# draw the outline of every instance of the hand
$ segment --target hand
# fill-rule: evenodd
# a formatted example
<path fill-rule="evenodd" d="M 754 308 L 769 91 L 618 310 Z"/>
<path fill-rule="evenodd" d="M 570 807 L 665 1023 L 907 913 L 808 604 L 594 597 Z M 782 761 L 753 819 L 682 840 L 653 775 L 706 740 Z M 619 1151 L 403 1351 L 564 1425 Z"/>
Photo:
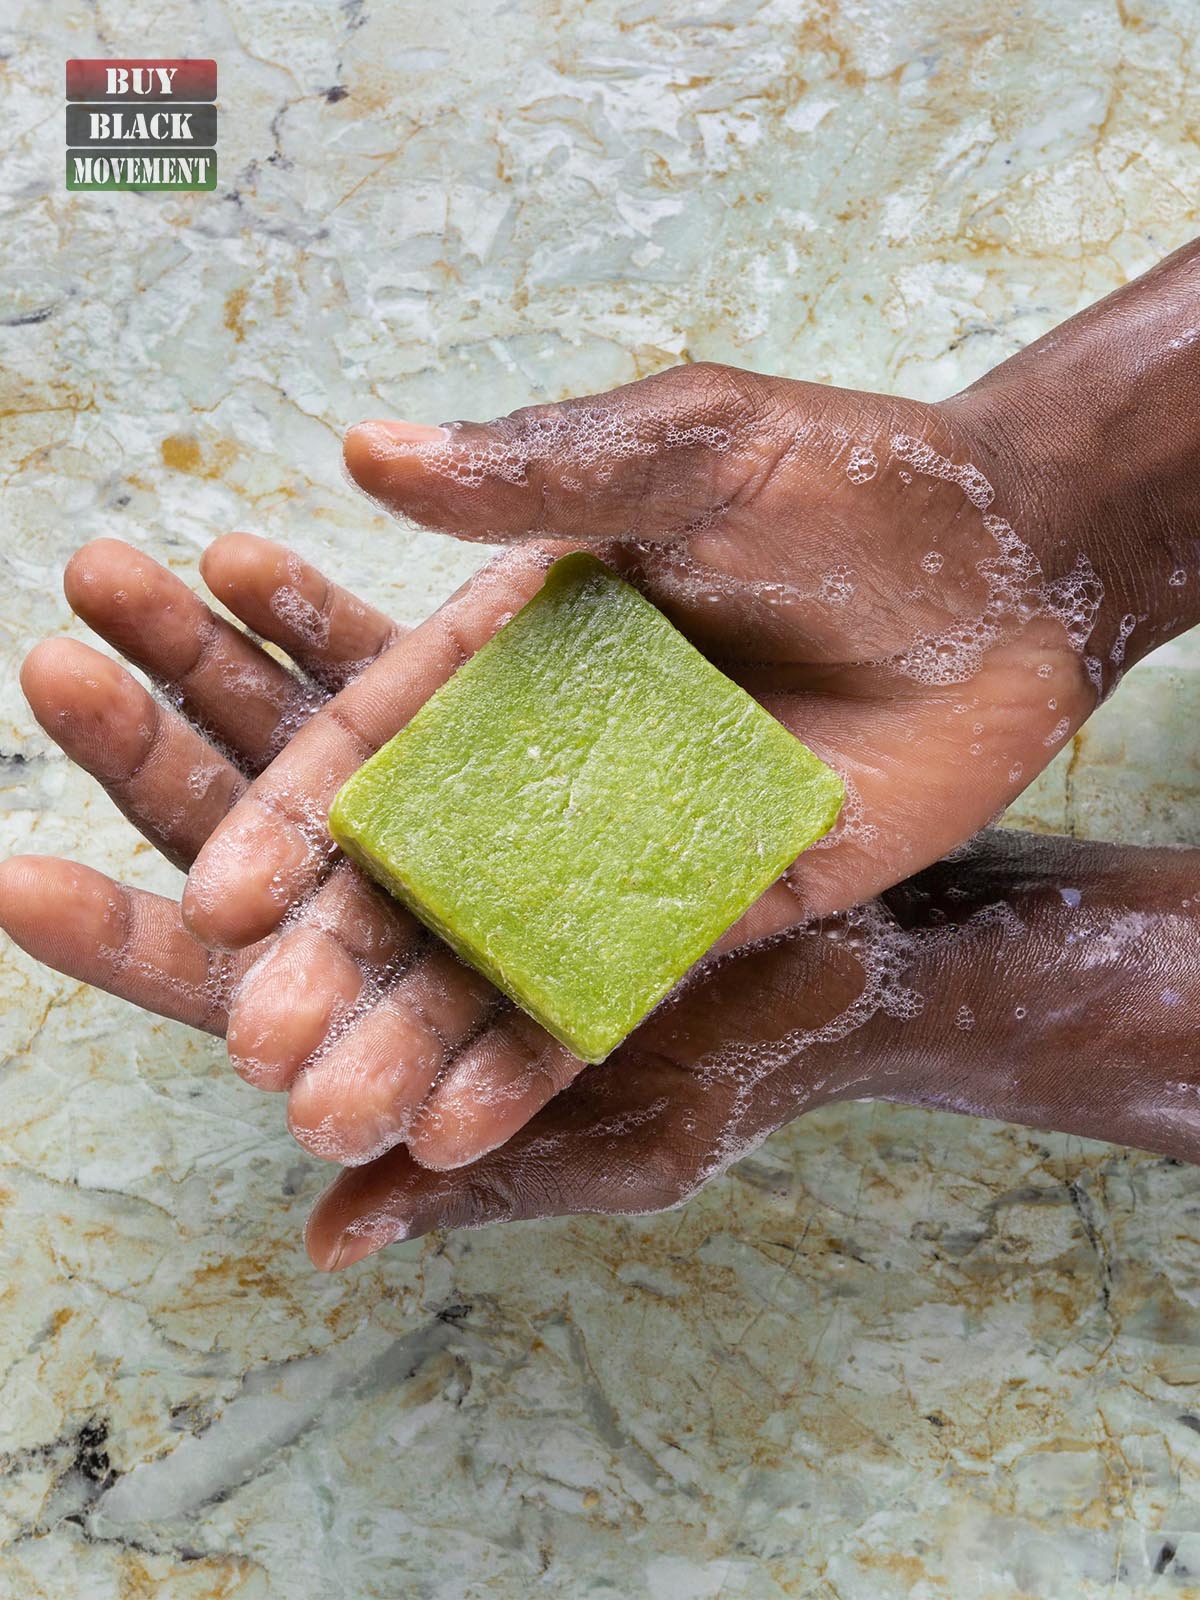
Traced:
<path fill-rule="evenodd" d="M 661 1010 L 605 1065 L 584 1075 L 501 1150 L 459 1172 L 434 1173 L 401 1149 L 341 1176 L 316 1206 L 308 1248 L 318 1266 L 344 1266 L 391 1240 L 437 1228 L 576 1211 L 642 1212 L 677 1203 L 798 1112 L 835 1098 L 872 1095 L 960 1109 L 1141 1144 L 1187 1160 L 1200 1156 L 1189 1048 L 1200 998 L 1200 935 L 1191 908 L 1196 852 L 1134 850 L 994 834 L 953 867 L 938 866 L 875 906 L 731 956 Z M 168 711 L 112 660 L 72 640 L 50 640 L 33 651 L 21 675 L 36 716 L 69 756 L 98 778 L 137 828 L 174 862 L 184 867 L 248 779 L 319 705 L 323 691 L 290 675 L 246 637 L 212 615 L 180 581 L 129 547 L 100 540 L 72 560 L 66 586 L 76 611 L 155 678 L 183 713 Z M 31 955 L 157 1013 L 219 1034 L 248 963 L 272 948 L 216 958 L 186 933 L 175 901 L 117 884 L 83 865 L 41 857 L 18 857 L 0 866 L 0 922 Z M 329 686 L 392 638 L 392 625 L 268 542 L 237 536 L 214 544 L 202 563 L 210 584 L 234 613 Z M 291 598 L 307 595 L 311 609 L 278 603 L 281 580 Z M 1139 940 L 1136 969 L 1125 959 L 1129 937 Z M 1097 1039 L 1096 1011 L 1108 1020 Z"/>
<path fill-rule="evenodd" d="M 105 538 L 83 547 L 68 564 L 64 587 L 73 611 L 100 636 L 146 673 L 162 692 L 157 700 L 120 664 L 75 639 L 49 639 L 36 646 L 22 666 L 21 683 L 38 723 L 72 760 L 95 778 L 133 824 L 167 859 L 184 871 L 230 807 L 339 684 L 394 642 L 400 631 L 387 619 L 266 540 L 236 534 L 212 544 L 201 563 L 210 588 L 246 626 L 290 655 L 299 673 L 289 671 L 248 636 L 211 611 L 179 578 L 128 545 Z M 246 971 L 275 941 L 227 957 L 198 944 L 182 923 L 178 902 L 118 883 L 80 863 L 31 854 L 0 863 L 0 925 L 36 959 L 153 1012 L 217 1034 L 225 1034 L 229 1003 Z M 378 928 L 387 928 L 391 904 L 380 894 Z M 281 578 L 287 583 L 291 609 L 277 605 Z M 364 950 L 371 929 L 359 928 Z"/>
<path fill-rule="evenodd" d="M 70 758 L 99 781 L 132 823 L 169 860 L 184 869 L 249 781 L 315 712 L 332 688 L 393 642 L 394 625 L 276 545 L 239 535 L 216 541 L 201 561 L 210 588 L 239 619 L 289 654 L 304 678 L 287 671 L 254 641 L 215 615 L 177 577 L 127 545 L 102 539 L 77 552 L 66 572 L 65 589 L 75 613 L 152 678 L 179 711 L 167 709 L 114 660 L 73 639 L 45 640 L 26 659 L 21 680 L 38 722 Z M 608 1070 L 560 1108 L 583 1152 L 575 1179 L 601 1183 L 589 1193 L 595 1205 L 644 1210 L 667 1204 L 830 1087 L 830 1079 L 810 1083 L 791 1061 L 800 1037 L 829 1022 L 865 1017 L 880 999 L 881 968 L 864 985 L 863 934 L 839 928 L 812 933 L 694 989 L 615 1055 Z M 321 935 L 316 925 L 231 956 L 212 953 L 188 934 L 175 901 L 122 884 L 77 862 L 25 855 L 0 864 L 0 925 L 32 956 L 156 1013 L 220 1035 L 251 965 L 280 961 L 285 975 L 303 971 L 303 940 Z M 360 917 L 346 926 L 357 939 L 345 958 L 354 972 L 392 958 L 405 924 L 399 909 L 377 894 L 371 917 L 347 868 Z M 524 1194 L 535 1193 L 538 1149 L 529 1145 Z M 618 1137 L 612 1166 L 602 1170 L 593 1159 Z M 747 1046 L 759 1053 L 753 1079 L 740 1071 Z M 319 1265 L 330 1259 L 318 1229 L 314 1248 Z M 320 1009 L 308 1022 L 319 1033 L 331 1019 Z M 295 1080 L 276 1076 L 263 1086 L 295 1089 Z M 288 1008 L 305 1003 L 286 985 Z M 290 1038 L 301 1024 L 289 1009 Z"/>
<path fill-rule="evenodd" d="M 293 1128 L 312 1150 L 357 1163 L 404 1139 L 422 1163 L 444 1168 L 472 1161 L 510 1136 L 580 1069 L 563 1048 L 407 928 L 412 963 L 383 985 L 354 975 L 321 902 L 327 881 L 343 885 L 343 916 L 357 913 L 324 821 L 334 791 L 537 586 L 553 550 L 589 543 L 642 587 L 705 651 L 846 777 L 850 802 L 828 845 L 806 853 L 719 944 L 722 951 L 866 900 L 969 838 L 1039 772 L 1135 655 L 1188 623 L 1199 584 L 1175 585 L 1196 519 L 1196 484 L 1174 409 L 1139 415 L 1140 456 L 1122 396 L 1145 389 L 1128 328 L 1163 352 L 1167 401 L 1188 399 L 1196 384 L 1184 332 L 1193 260 L 1180 257 L 954 400 L 934 406 L 707 367 L 686 368 L 592 399 L 542 407 L 487 425 L 365 424 L 347 436 L 347 463 L 362 487 L 391 509 L 462 537 L 502 538 L 519 546 L 345 689 L 253 787 L 198 859 L 183 900 L 187 925 L 210 946 L 240 949 L 297 914 L 303 962 L 277 953 L 239 994 L 230 1048 L 243 1071 L 272 1077 L 308 1064 L 292 1101 Z M 301 969 L 307 989 L 299 1041 L 288 1036 L 288 987 Z M 324 1011 L 339 1018 L 337 1033 L 316 1041 L 309 1021 Z M 304 928 L 313 894 L 330 937 Z M 1088 406 L 1113 409 L 1087 433 L 1079 419 Z M 1062 459 L 1065 434 L 1083 471 Z"/>
<path fill-rule="evenodd" d="M 635 1213 L 675 1205 L 800 1112 L 839 1098 L 878 1098 L 999 1119 L 1152 1150 L 1177 1161 L 1200 1162 L 1200 1068 L 1194 1045 L 1200 1006 L 1200 915 L 1193 900 L 1200 850 L 1123 847 L 999 831 L 983 835 L 966 858 L 936 865 L 864 913 L 737 953 L 666 1012 L 655 1015 L 611 1061 L 584 1073 L 501 1148 L 458 1172 L 431 1172 L 402 1148 L 341 1175 L 317 1204 L 306 1231 L 309 1253 L 320 1267 L 344 1268 L 387 1243 L 435 1230 L 585 1212 Z"/>

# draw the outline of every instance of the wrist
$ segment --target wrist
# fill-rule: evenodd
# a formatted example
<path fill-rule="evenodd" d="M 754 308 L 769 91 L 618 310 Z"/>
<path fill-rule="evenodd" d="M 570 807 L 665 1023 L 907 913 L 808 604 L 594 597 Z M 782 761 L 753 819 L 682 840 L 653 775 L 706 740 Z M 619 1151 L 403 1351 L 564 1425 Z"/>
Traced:
<path fill-rule="evenodd" d="M 1200 908 L 1193 902 L 1197 852 L 1164 848 L 1132 848 L 996 830 L 981 836 L 969 858 L 938 864 L 885 897 L 902 926 L 916 935 L 909 980 L 927 999 L 918 1019 L 898 1025 L 880 1017 L 859 1044 L 881 1061 L 879 1098 L 983 1116 L 1151 1149 L 1188 1161 L 1200 1161 L 1200 1124 L 1195 1109 L 1200 1082 L 1194 1040 L 1200 1005 Z M 934 940 L 921 937 L 930 926 L 939 929 Z"/>
<path fill-rule="evenodd" d="M 1189 247 L 1004 363 L 971 388 L 946 403 L 947 410 L 967 433 L 1019 534 L 1035 553 L 1048 580 L 1063 580 L 1085 560 L 1104 590 L 1087 648 L 1108 688 L 1133 661 L 1200 620 L 1200 246 Z"/>

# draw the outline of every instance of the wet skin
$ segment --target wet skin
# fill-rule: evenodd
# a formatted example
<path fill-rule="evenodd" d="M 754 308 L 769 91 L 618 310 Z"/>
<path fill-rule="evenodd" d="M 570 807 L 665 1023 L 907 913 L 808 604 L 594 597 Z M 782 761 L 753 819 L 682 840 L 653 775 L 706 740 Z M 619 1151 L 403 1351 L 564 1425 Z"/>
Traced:
<path fill-rule="evenodd" d="M 831 846 L 806 853 L 716 947 L 723 952 L 864 902 L 939 859 L 993 819 L 1048 762 L 1132 661 L 1195 621 L 1200 587 L 1200 505 L 1193 422 L 1200 393 L 1200 252 L 1189 248 L 1009 361 L 967 392 L 935 406 L 705 366 L 684 367 L 606 395 L 525 411 L 489 424 L 363 424 L 348 434 L 345 459 L 361 486 L 388 508 L 456 536 L 499 538 L 512 547 L 427 622 L 366 665 L 261 775 L 199 855 L 182 900 L 185 925 L 211 949 L 235 953 L 289 925 L 235 998 L 228 1032 L 233 1063 L 256 1082 L 289 1089 L 291 1127 L 314 1153 L 353 1165 L 402 1142 L 421 1164 L 444 1170 L 470 1162 L 507 1140 L 580 1070 L 580 1063 L 376 896 L 332 851 L 324 820 L 333 792 L 540 583 L 549 556 L 577 545 L 595 549 L 639 584 L 703 649 L 846 777 L 853 797 Z M 300 616 L 312 578 L 292 580 L 280 566 L 261 604 Z M 229 547 L 218 546 L 208 565 L 219 592 Z"/>
<path fill-rule="evenodd" d="M 1200 864 L 1197 851 L 1144 850 L 989 832 L 954 862 L 935 865 L 868 908 L 737 950 L 711 964 L 607 1062 L 583 1073 L 496 1152 L 453 1171 L 434 1171 L 400 1148 L 342 1174 L 317 1204 L 307 1235 L 316 1265 L 342 1267 L 395 1239 L 442 1227 L 586 1211 L 646 1211 L 677 1203 L 776 1128 L 825 1100 L 872 1097 L 932 1105 L 1136 1144 L 1188 1160 L 1200 1159 L 1195 1022 L 1200 1010 L 1200 927 L 1190 899 Z M 290 654 L 300 672 L 289 673 L 238 630 L 218 620 L 181 581 L 126 545 L 106 540 L 84 548 L 67 569 L 66 589 L 74 610 L 160 684 L 182 712 L 165 709 L 121 666 L 78 641 L 46 640 L 28 657 L 21 678 L 35 716 L 70 758 L 94 775 L 139 830 L 176 864 L 185 868 L 273 754 L 311 720 L 352 664 L 393 648 L 393 625 L 272 543 L 237 535 L 216 542 L 202 561 L 208 584 L 239 619 Z M 232 955 L 203 947 L 185 926 L 177 902 L 124 886 L 78 863 L 25 855 L 0 866 L 0 924 L 34 957 L 155 1012 L 219 1034 L 227 1029 L 249 964 L 292 943 L 297 981 L 316 923 Z M 347 971 L 395 938 L 391 907 L 381 899 L 336 926 L 354 930 L 345 955 Z M 272 606 L 282 582 L 311 599 L 311 612 Z M 346 903 L 327 887 L 329 919 L 341 918 Z M 447 959 L 431 944 L 424 959 Z"/>

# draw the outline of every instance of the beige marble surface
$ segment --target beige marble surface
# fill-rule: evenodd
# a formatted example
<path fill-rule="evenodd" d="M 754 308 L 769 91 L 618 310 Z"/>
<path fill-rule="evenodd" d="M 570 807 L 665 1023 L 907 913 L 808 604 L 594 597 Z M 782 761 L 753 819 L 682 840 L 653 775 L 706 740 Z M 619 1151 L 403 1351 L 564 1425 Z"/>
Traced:
<path fill-rule="evenodd" d="M 682 1211 L 653 1219 L 568 1221 L 416 1242 L 333 1281 L 310 1272 L 297 1239 L 323 1175 L 283 1134 L 280 1105 L 231 1079 L 218 1046 L 50 974 L 6 948 L 0 960 L 0 1569 L 2 1600 L 523 1598 L 531 1595 L 959 1600 L 1200 1595 L 1200 1174 L 1139 1154 L 941 1116 L 862 1106 L 825 1111 L 779 1136 Z M 36 637 L 69 626 L 57 579 L 71 549 L 101 532 L 132 539 L 188 576 L 211 534 L 238 525 L 284 538 L 407 619 L 448 591 L 479 554 L 382 524 L 339 478 L 339 430 L 362 414 L 485 415 L 703 357 L 930 397 L 949 390 L 1196 231 L 1200 18 L 1193 0 L 778 0 L 524 0 L 432 6 L 376 0 L 95 0 L 88 7 L 14 0 L 0 13 L 0 482 L 0 847 L 59 850 L 160 888 L 172 877 L 34 728 L 16 690 L 15 666 Z M 1128 840 L 1200 840 L 1197 649 L 1187 640 L 1136 673 L 1019 806 L 1021 822 Z M 62 184 L 62 64 L 70 55 L 215 55 L 221 72 L 220 190 L 190 197 L 67 195 Z"/>

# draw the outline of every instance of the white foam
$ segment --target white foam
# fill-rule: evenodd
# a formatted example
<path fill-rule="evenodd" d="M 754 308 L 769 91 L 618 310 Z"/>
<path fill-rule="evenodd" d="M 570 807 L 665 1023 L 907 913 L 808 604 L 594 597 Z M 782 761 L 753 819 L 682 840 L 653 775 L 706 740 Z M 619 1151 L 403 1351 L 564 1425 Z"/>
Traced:
<path fill-rule="evenodd" d="M 1133 613 L 1128 613 L 1122 617 L 1118 627 L 1117 635 L 1110 650 L 1109 660 L 1116 666 L 1123 664 L 1126 652 L 1127 642 L 1137 624 L 1137 618 Z"/>
<path fill-rule="evenodd" d="M 918 638 L 895 659 L 896 670 L 913 680 L 933 686 L 964 682 L 978 674 L 986 652 L 1014 628 L 1040 615 L 1052 616 L 1062 624 L 1072 648 L 1081 653 L 1091 633 L 1103 596 L 1103 589 L 1086 556 L 1079 555 L 1071 572 L 1055 580 L 1046 579 L 1036 558 L 1008 521 L 991 511 L 995 490 L 982 472 L 970 462 L 955 462 L 912 434 L 896 433 L 890 440 L 893 461 L 905 463 L 902 479 L 914 474 L 956 484 L 980 518 L 979 524 L 992 549 L 980 554 L 973 567 L 986 587 L 982 606 L 973 616 L 950 623 L 944 630 Z M 941 552 L 931 551 L 919 563 L 932 576 L 942 570 Z"/>

